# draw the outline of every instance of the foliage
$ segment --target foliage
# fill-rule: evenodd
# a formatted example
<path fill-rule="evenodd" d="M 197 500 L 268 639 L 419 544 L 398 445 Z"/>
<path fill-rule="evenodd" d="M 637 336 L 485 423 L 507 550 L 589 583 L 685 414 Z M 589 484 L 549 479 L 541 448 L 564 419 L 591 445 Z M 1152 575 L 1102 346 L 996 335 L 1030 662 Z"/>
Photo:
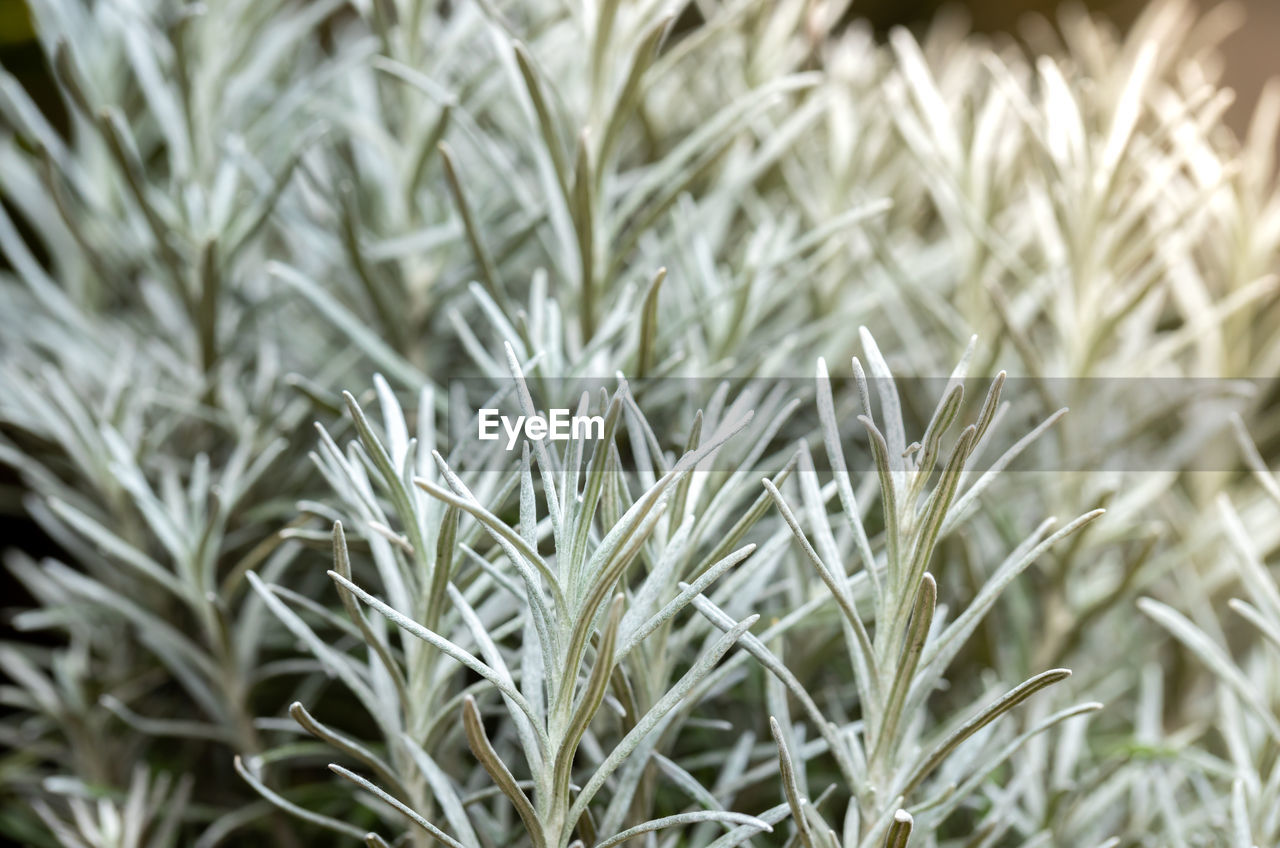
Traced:
<path fill-rule="evenodd" d="M 1248 379 L 1280 372 L 1276 279 L 1280 210 L 1273 187 L 1278 91 L 1270 89 L 1245 140 L 1226 132 L 1214 51 L 1227 18 L 1158 1 L 1125 37 L 1069 8 L 1018 44 L 987 41 L 942 18 L 919 39 L 899 29 L 880 40 L 840 2 L 240 0 L 191 6 L 157 0 L 32 0 L 33 19 L 71 127 L 62 135 L 13 77 L 0 74 L 0 460 L 16 475 L 4 498 L 50 537 L 56 557 L 9 549 L 5 562 L 24 595 L 2 646 L 0 834 L 36 846 L 393 845 L 431 846 L 802 845 L 806 847 L 1274 844 L 1280 833 L 1276 668 L 1280 599 L 1268 565 L 1280 544 L 1271 387 Z M 527 416 L 554 404 L 603 418 L 602 438 L 477 442 L 475 392 Z"/>

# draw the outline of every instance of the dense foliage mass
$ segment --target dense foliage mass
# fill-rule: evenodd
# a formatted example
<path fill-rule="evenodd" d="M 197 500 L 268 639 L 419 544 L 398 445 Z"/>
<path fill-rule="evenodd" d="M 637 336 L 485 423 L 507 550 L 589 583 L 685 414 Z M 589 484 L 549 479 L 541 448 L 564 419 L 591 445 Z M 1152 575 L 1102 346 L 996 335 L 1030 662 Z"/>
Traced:
<path fill-rule="evenodd" d="M 1280 543 L 1275 390 L 1253 379 L 1280 373 L 1280 207 L 1273 186 L 1280 90 L 1268 90 L 1246 139 L 1225 131 L 1215 48 L 1230 21 L 1160 1 L 1125 36 L 1074 11 L 1030 27 L 1022 44 L 982 40 L 952 20 L 878 40 L 840 0 L 574 0 L 224 0 L 203 5 L 144 0 L 30 0 L 70 127 L 64 134 L 12 77 L 0 74 L 0 459 L 19 480 L 7 498 L 57 545 L 56 558 L 8 550 L 4 562 L 28 597 L 10 602 L 17 638 L 1 645 L 0 834 L 25 845 L 108 848 L 235 845 L 610 846 L 1234 846 L 1280 845 L 1280 593 L 1270 569 Z M 528 414 L 552 404 L 603 416 L 604 437 L 505 444 L 474 441 L 474 391 Z"/>

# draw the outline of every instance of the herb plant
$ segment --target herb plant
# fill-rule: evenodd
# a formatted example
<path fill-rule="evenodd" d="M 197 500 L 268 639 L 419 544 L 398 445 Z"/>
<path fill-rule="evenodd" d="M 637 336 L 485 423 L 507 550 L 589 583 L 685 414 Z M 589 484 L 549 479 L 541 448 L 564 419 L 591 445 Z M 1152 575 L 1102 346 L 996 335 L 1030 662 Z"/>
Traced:
<path fill-rule="evenodd" d="M 1126 36 L 1070 8 L 1009 42 L 971 35 L 953 18 L 879 38 L 846 2 L 594 0 L 584 2 L 30 0 L 38 39 L 55 77 L 66 129 L 10 75 L 0 75 L 0 460 L 10 471 L 3 504 L 45 535 L 54 555 L 6 542 L 12 633 L 0 643 L 0 835 L 34 846 L 329 845 L 573 848 L 770 845 L 827 848 L 1270 845 L 1280 838 L 1276 653 L 1280 636 L 1275 389 L 1263 379 L 1280 369 L 1276 280 L 1280 210 L 1272 183 L 1280 96 L 1268 90 L 1243 140 L 1219 124 L 1230 97 L 1215 76 L 1227 15 L 1156 1 Z M 600 419 L 600 432 L 506 444 L 475 438 L 481 407 L 534 417 L 551 405 Z"/>

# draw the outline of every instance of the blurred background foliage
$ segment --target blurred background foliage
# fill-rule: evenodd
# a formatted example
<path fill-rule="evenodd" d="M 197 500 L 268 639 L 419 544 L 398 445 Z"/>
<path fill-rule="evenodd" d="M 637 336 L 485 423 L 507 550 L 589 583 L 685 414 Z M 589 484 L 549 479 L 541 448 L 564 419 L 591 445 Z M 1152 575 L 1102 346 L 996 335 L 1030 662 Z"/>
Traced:
<path fill-rule="evenodd" d="M 870 21 L 879 35 L 898 25 L 917 27 L 941 14 L 961 15 L 976 32 L 1019 37 L 1035 16 L 1050 17 L 1064 5 L 1083 6 L 1110 19 L 1119 30 L 1126 30 L 1144 8 L 1144 0 L 1068 0 L 1067 4 L 1053 0 L 855 0 L 849 15 Z M 1226 115 L 1226 122 L 1238 132 L 1244 132 L 1264 82 L 1280 72 L 1280 4 L 1272 0 L 1197 0 L 1202 10 L 1217 9 L 1235 30 L 1223 43 L 1224 83 L 1236 91 L 1237 99 Z M 0 64 L 20 79 L 42 108 L 60 109 L 44 58 L 33 42 L 32 26 L 25 0 L 0 0 Z M 60 126 L 60 115 L 49 116 Z"/>
<path fill-rule="evenodd" d="M 1229 0 L 1225 5 L 1211 0 L 1198 0 L 1203 9 L 1220 7 L 1238 22 L 1247 18 L 1249 27 L 1239 26 L 1224 44 L 1225 70 L 1224 81 L 1237 92 L 1237 99 L 1226 119 L 1238 131 L 1244 130 L 1263 82 L 1280 72 L 1280 4 L 1272 0 Z M 1057 0 L 952 0 L 857 0 L 850 11 L 854 16 L 871 21 L 880 35 L 895 25 L 917 26 L 943 12 L 966 16 L 975 31 L 1018 35 L 1030 15 L 1052 16 L 1063 4 Z M 49 95 L 37 101 L 44 107 L 56 102 L 42 57 L 32 41 L 33 33 L 25 0 L 0 0 L 0 63 L 26 83 L 31 93 Z M 1143 0 L 1072 0 L 1111 19 L 1119 29 L 1126 29 L 1143 9 Z"/>

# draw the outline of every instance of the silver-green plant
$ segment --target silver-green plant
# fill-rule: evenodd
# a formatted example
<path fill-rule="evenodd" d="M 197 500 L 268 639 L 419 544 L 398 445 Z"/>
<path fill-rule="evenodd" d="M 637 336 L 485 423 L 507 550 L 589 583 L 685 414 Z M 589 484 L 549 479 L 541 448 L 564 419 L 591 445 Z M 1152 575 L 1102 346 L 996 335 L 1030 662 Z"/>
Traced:
<path fill-rule="evenodd" d="M 67 131 L 8 73 L 0 74 L 0 461 L 16 475 L 2 501 L 47 536 L 55 555 L 5 554 L 24 599 L 1 650 L 0 834 L 36 846 L 215 844 L 684 845 L 926 846 L 1267 844 L 1275 839 L 1274 584 L 1274 414 L 1243 379 L 1277 372 L 1275 93 L 1265 95 L 1247 139 L 1226 132 L 1215 51 L 1229 17 L 1156 1 L 1126 35 L 1073 10 L 1030 26 L 1024 45 L 978 38 L 944 17 L 923 33 L 876 36 L 845 2 L 596 0 L 582 2 L 30 0 Z M 464 443 L 476 425 L 457 377 L 526 412 L 548 401 L 604 416 L 606 438 L 477 453 Z M 1211 399 L 1176 394 L 1152 410 L 1119 379 L 1209 378 Z M 1001 459 L 994 446 L 1029 399 L 1049 415 Z M 785 380 L 858 354 L 853 379 Z M 1146 474 L 1106 465 L 1138 445 L 1159 464 Z M 963 363 L 921 408 L 909 380 L 942 374 Z M 1237 450 L 1228 436 L 1232 412 L 1260 441 Z M 1240 581 L 1237 628 L 1215 614 Z M 1102 442 L 1092 409 L 1128 424 Z M 1245 567 L 1223 565 L 1224 537 Z M 1055 531 L 1044 515 L 1080 516 Z"/>
<path fill-rule="evenodd" d="M 664 514 L 668 503 L 679 500 L 696 465 L 742 427 L 728 420 L 634 498 L 618 485 L 614 437 L 630 398 L 623 383 L 603 410 L 605 433 L 582 468 L 586 440 L 574 440 L 561 457 L 537 443 L 536 462 L 547 515 L 539 518 L 529 446 L 517 474 L 482 475 L 491 489 L 483 501 L 433 449 L 431 433 L 407 442 L 403 416 L 385 383 L 379 383 L 388 442 L 379 439 L 353 397 L 347 400 L 361 440 L 346 456 L 326 437 L 323 465 L 366 529 L 386 601 L 353 583 L 350 555 L 341 522 L 333 526 L 335 570 L 329 572 L 368 655 L 362 663 L 329 646 L 284 602 L 294 599 L 304 611 L 315 604 L 249 578 L 278 616 L 356 696 L 378 725 L 389 761 L 316 721 L 300 703 L 290 710 L 304 728 L 370 768 L 384 788 L 336 764 L 337 773 L 369 790 L 416 825 L 415 840 L 479 846 L 477 830 L 493 842 L 507 841 L 501 816 L 464 815 L 459 781 L 438 767 L 456 742 L 459 712 L 466 745 L 514 809 L 531 845 L 568 846 L 575 831 L 618 840 L 664 826 L 709 820 L 769 826 L 739 813 L 710 810 L 642 822 L 616 835 L 630 810 L 629 796 L 616 794 L 598 826 L 592 822 L 587 805 L 639 746 L 651 747 L 650 732 L 670 724 L 672 710 L 683 705 L 751 622 L 708 644 L 693 667 L 652 693 L 652 679 L 638 678 L 621 704 L 625 734 L 574 794 L 570 790 L 574 759 L 625 658 L 695 596 L 689 591 L 669 599 L 663 589 L 692 521 L 674 527 Z M 520 751 L 527 780 L 519 782 L 486 731 L 476 702 L 495 689 L 510 720 L 497 743 Z M 653 557 L 651 571 L 624 612 L 625 594 L 614 594 L 634 561 Z M 263 787 L 247 765 L 241 771 L 271 800 L 309 819 L 349 834 L 352 826 L 299 810 Z M 498 502 L 518 490 L 519 521 L 510 526 L 493 514 Z M 396 509 L 394 528 L 382 513 L 366 473 L 380 474 L 380 488 Z M 394 643 L 365 617 L 365 605 L 396 625 L 403 635 Z M 713 578 L 752 553 L 750 545 L 706 566 Z M 508 347 L 517 390 L 533 412 L 521 368 Z M 448 685 L 464 669 L 481 677 L 481 686 Z M 513 654 L 499 645 L 510 636 L 523 637 L 522 650 Z M 438 808 L 453 834 L 447 837 L 430 821 Z M 491 538 L 491 551 L 478 552 L 478 534 Z M 538 544 L 549 535 L 555 553 L 543 555 Z"/>
<path fill-rule="evenodd" d="M 1275 687 L 1276 650 L 1280 645 L 1280 589 L 1230 498 L 1223 495 L 1217 503 L 1222 533 L 1248 599 L 1232 598 L 1227 602 L 1231 616 L 1244 623 L 1255 638 L 1246 651 L 1233 652 L 1227 643 L 1228 622 L 1220 619 L 1208 597 L 1178 593 L 1184 612 L 1150 596 L 1139 600 L 1140 609 L 1166 630 L 1220 682 L 1213 698 L 1194 709 L 1180 709 L 1179 716 L 1193 732 L 1183 737 L 1178 752 L 1186 770 L 1223 785 L 1217 803 L 1189 811 L 1171 805 L 1163 810 L 1172 831 L 1185 841 L 1206 832 L 1224 843 L 1246 847 L 1270 844 L 1280 837 L 1280 818 L 1276 814 L 1280 780 L 1272 752 L 1280 736 Z M 1240 421 L 1235 419 L 1241 448 L 1265 498 L 1259 506 L 1273 512 L 1280 507 L 1280 483 L 1264 463 Z M 1186 750 L 1196 735 L 1209 733 L 1213 727 L 1223 748 L 1205 746 L 1205 750 Z"/>
<path fill-rule="evenodd" d="M 1065 669 L 1047 669 L 992 700 L 989 695 L 949 720 L 928 722 L 925 702 L 943 685 L 948 667 L 1008 584 L 1048 549 L 1102 513 L 1088 512 L 1050 535 L 1053 520 L 1045 521 L 996 568 L 970 603 L 946 623 L 938 608 L 938 583 L 929 571 L 940 539 L 972 515 L 971 506 L 994 477 L 992 469 L 975 478 L 966 466 L 983 448 L 998 412 L 1004 373 L 996 376 L 973 424 L 962 429 L 947 454 L 942 446 L 961 409 L 967 356 L 955 370 L 921 440 L 907 446 L 897 388 L 878 348 L 864 329 L 863 342 L 880 397 L 881 425 L 874 420 L 869 381 L 857 357 L 852 362 L 864 414 L 858 417 L 868 434 L 877 472 L 883 528 L 878 551 L 870 545 L 863 512 L 849 479 L 826 364 L 819 364 L 818 411 L 842 519 L 838 526 L 854 551 L 844 554 L 827 516 L 826 500 L 810 462 L 802 462 L 797 475 L 809 531 L 772 482 L 763 483 L 800 546 L 836 601 L 855 682 L 860 718 L 846 727 L 825 717 L 785 666 L 769 654 L 765 665 L 791 687 L 828 746 L 851 797 L 840 832 L 828 828 L 801 791 L 805 783 L 791 753 L 793 731 L 773 717 L 770 724 L 778 748 L 787 800 L 803 843 L 812 847 L 904 845 L 915 823 L 937 828 L 1021 743 L 1054 725 L 1102 706 L 1091 702 L 1055 713 L 1002 747 L 988 737 L 985 751 L 968 750 L 952 764 L 950 756 L 1004 713 L 1071 673 Z M 992 464 L 997 474 L 1039 434 L 1035 431 Z M 987 826 L 992 834 L 1011 825 L 998 820 Z M 935 722 L 940 727 L 928 739 L 927 728 Z M 850 555 L 861 568 L 853 570 L 846 562 Z M 946 776 L 940 781 L 930 781 L 936 771 Z"/>

